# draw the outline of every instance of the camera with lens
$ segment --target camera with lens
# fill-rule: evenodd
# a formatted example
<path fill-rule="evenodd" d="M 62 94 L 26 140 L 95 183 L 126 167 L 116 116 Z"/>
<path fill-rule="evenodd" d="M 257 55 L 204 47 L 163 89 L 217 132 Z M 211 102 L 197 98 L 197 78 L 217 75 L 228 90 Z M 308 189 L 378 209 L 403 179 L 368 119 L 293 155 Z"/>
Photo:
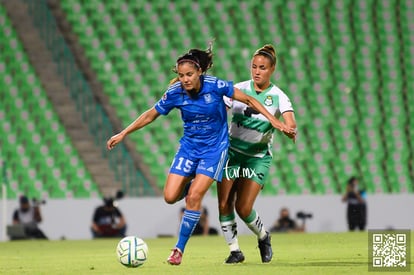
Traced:
<path fill-rule="evenodd" d="M 303 219 L 303 220 L 312 218 L 313 216 L 313 214 L 311 213 L 306 213 L 301 211 L 296 213 L 298 214 L 296 215 L 298 219 Z"/>
<path fill-rule="evenodd" d="M 40 207 L 42 205 L 46 204 L 46 201 L 44 200 L 39 200 L 35 198 L 32 198 L 32 203 L 33 207 Z"/>
<path fill-rule="evenodd" d="M 123 198 L 124 196 L 124 194 L 122 190 L 118 190 L 116 193 L 115 197 L 107 197 L 103 198 L 104 205 L 107 207 L 117 207 L 117 201 Z"/>

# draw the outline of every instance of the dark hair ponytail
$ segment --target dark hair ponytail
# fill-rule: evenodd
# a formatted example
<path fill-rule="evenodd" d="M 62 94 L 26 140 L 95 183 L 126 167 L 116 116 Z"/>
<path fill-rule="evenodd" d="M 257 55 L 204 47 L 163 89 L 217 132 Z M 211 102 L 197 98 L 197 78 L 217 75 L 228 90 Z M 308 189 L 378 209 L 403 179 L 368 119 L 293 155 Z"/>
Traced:
<path fill-rule="evenodd" d="M 204 51 L 202 50 L 197 49 L 193 49 L 189 50 L 189 54 L 191 54 L 195 56 L 198 60 L 199 61 L 199 65 L 203 73 L 204 73 L 213 66 L 213 60 L 212 62 L 213 57 L 212 48 L 212 42 L 210 42 L 209 45 L 208 49 Z"/>
<path fill-rule="evenodd" d="M 173 68 L 173 72 L 177 73 L 177 66 L 182 63 L 186 62 L 190 62 L 191 63 L 198 68 L 202 69 L 202 73 L 206 73 L 213 65 L 213 52 L 212 54 L 213 42 L 215 40 L 211 40 L 207 49 L 208 50 L 191 49 L 185 54 L 177 58 L 176 64 Z M 178 77 L 174 77 L 176 78 L 171 79 L 169 83 L 169 85 L 171 85 L 179 81 Z"/>
<path fill-rule="evenodd" d="M 177 59 L 175 69 L 174 67 L 174 72 L 177 72 L 177 66 L 182 63 L 184 62 L 188 62 L 193 63 L 196 67 L 201 69 L 202 73 L 206 73 L 213 65 L 213 60 L 212 62 L 213 57 L 212 48 L 213 41 L 209 41 L 209 46 L 207 50 L 194 49 L 190 49 L 187 53 L 181 56 Z"/>

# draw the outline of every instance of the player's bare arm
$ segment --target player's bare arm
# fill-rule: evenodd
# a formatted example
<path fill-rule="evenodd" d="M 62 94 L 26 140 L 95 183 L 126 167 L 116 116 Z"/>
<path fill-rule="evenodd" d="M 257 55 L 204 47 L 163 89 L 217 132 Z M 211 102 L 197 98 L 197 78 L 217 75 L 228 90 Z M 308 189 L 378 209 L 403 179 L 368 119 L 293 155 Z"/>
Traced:
<path fill-rule="evenodd" d="M 297 131 L 297 127 L 295 118 L 294 113 L 293 111 L 286 111 L 288 112 L 284 112 L 282 115 L 284 122 L 287 126 L 288 127 L 296 130 L 292 133 L 290 133 L 284 132 L 285 135 L 293 140 L 294 143 L 296 140 Z"/>
<path fill-rule="evenodd" d="M 292 128 L 290 128 L 282 122 L 276 118 L 265 109 L 260 102 L 259 102 L 254 98 L 248 95 L 247 95 L 237 88 L 234 88 L 234 92 L 233 99 L 235 99 L 241 102 L 245 103 L 245 104 L 261 113 L 267 118 L 274 128 L 287 133 L 294 133 L 295 130 Z"/>
<path fill-rule="evenodd" d="M 107 149 L 110 150 L 114 148 L 117 144 L 123 140 L 125 136 L 135 131 L 144 127 L 154 121 L 160 115 L 153 106 L 152 108 L 146 111 L 142 114 L 133 122 L 123 130 L 119 133 L 111 137 L 107 142 Z"/>

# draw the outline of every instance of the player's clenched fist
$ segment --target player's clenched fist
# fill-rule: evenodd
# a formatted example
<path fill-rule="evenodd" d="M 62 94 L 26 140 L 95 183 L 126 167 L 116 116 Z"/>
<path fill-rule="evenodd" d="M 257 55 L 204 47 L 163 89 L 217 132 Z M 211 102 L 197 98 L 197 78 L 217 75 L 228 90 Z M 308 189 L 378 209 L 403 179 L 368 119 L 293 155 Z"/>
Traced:
<path fill-rule="evenodd" d="M 121 132 L 122 133 L 119 133 L 111 137 L 107 142 L 107 149 L 110 150 L 114 148 L 118 143 L 122 141 L 125 135 Z"/>

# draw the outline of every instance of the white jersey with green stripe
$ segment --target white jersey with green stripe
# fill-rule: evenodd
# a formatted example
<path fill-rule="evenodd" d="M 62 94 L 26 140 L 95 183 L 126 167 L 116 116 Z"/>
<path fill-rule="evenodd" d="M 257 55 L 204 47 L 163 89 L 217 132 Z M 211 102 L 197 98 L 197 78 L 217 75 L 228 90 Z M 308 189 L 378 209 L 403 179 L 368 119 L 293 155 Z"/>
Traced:
<path fill-rule="evenodd" d="M 230 137 L 230 148 L 241 153 L 251 156 L 258 157 L 262 157 L 267 153 L 272 154 L 272 146 L 274 129 L 269 121 L 260 113 L 243 103 L 238 101 L 225 98 L 226 105 L 232 109 L 232 118 L 229 131 Z M 282 90 L 272 83 L 267 89 L 261 92 L 257 93 L 254 87 L 253 80 L 249 80 L 233 85 L 242 91 L 258 100 L 267 110 L 277 118 L 280 118 L 281 114 L 287 111 L 294 111 L 291 103 L 288 97 Z"/>

